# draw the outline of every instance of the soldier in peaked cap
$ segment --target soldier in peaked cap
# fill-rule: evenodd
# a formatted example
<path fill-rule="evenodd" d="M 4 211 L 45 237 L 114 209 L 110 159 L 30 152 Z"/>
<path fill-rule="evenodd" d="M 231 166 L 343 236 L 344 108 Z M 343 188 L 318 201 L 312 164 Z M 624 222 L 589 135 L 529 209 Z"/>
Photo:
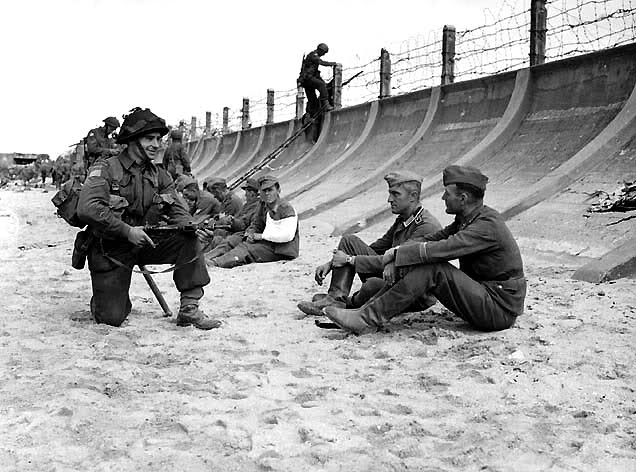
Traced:
<path fill-rule="evenodd" d="M 226 179 L 222 178 L 210 178 L 205 180 L 205 189 L 213 195 L 221 204 L 221 214 L 235 216 L 240 212 L 243 205 L 243 202 L 239 196 L 230 191 L 227 185 Z"/>
<path fill-rule="evenodd" d="M 132 270 L 135 265 L 175 263 L 173 278 L 180 295 L 180 307 L 177 319 L 177 326 L 193 325 L 201 330 L 219 327 L 220 322 L 209 318 L 199 308 L 199 301 L 203 295 L 203 287 L 210 282 L 200 242 L 195 235 L 181 232 L 150 237 L 144 228 L 148 225 L 155 225 L 164 217 L 171 224 L 189 224 L 191 217 L 175 190 L 172 179 L 165 170 L 156 166 L 153 161 L 159 150 L 161 139 L 168 131 L 164 120 L 147 109 L 135 108 L 125 118 L 117 142 L 127 146 L 119 155 L 97 161 L 90 171 L 79 196 L 78 216 L 87 225 L 95 240 L 88 250 L 88 263 L 91 275 L 93 294 L 90 305 L 95 322 L 118 326 L 128 317 L 132 307 L 129 295 Z M 123 197 L 127 203 L 119 213 L 111 205 L 112 195 Z"/>
<path fill-rule="evenodd" d="M 299 253 L 299 233 L 297 213 L 290 203 L 280 197 L 280 184 L 275 176 L 267 175 L 258 179 L 259 191 L 261 200 L 251 223 L 245 232 L 244 241 L 226 253 L 215 257 L 207 257 L 208 265 L 226 268 L 230 268 L 255 262 L 270 262 L 280 260 L 288 260 L 296 258 Z"/>
<path fill-rule="evenodd" d="M 323 308 L 327 306 L 350 307 L 360 307 L 374 295 L 384 284 L 383 276 L 392 281 L 396 278 L 395 265 L 385 267 L 382 263 L 383 254 L 395 246 L 423 241 L 426 236 L 441 229 L 439 222 L 420 204 L 421 178 L 415 173 L 407 171 L 398 171 L 387 174 L 384 178 L 388 185 L 388 200 L 392 213 L 397 215 L 396 220 L 381 238 L 368 245 L 355 235 L 344 235 L 340 241 L 330 260 L 315 269 L 315 281 L 321 286 L 327 275 L 331 272 L 330 286 L 326 295 L 317 294 L 311 302 L 306 301 L 298 303 L 298 308 L 307 315 L 321 316 Z M 349 296 L 356 273 L 363 283 L 359 291 Z M 418 310 L 424 309 L 434 303 L 428 296 L 417 301 Z"/>
<path fill-rule="evenodd" d="M 176 179 L 175 183 L 176 189 L 183 198 L 191 215 L 193 216 L 193 222 L 198 223 L 217 216 L 221 213 L 222 209 L 221 203 L 210 193 L 200 189 L 197 180 L 190 176 L 183 174 Z"/>
<path fill-rule="evenodd" d="M 259 208 L 260 201 L 259 194 L 259 185 L 257 179 L 249 178 L 244 183 L 241 188 L 245 191 L 245 203 L 236 215 L 220 215 L 215 222 L 215 229 L 212 231 L 204 229 L 200 230 L 199 236 L 201 237 L 207 250 L 211 250 L 206 257 L 211 258 L 220 256 L 228 252 L 242 242 L 245 230 L 250 226 Z"/>
<path fill-rule="evenodd" d="M 385 267 L 393 265 L 406 274 L 398 281 L 388 280 L 381 291 L 362 308 L 350 310 L 328 306 L 323 312 L 340 327 L 357 335 L 378 331 L 394 316 L 407 310 L 414 300 L 427 295 L 435 296 L 444 306 L 479 330 L 492 331 L 509 328 L 523 311 L 526 287 L 521 256 L 518 246 L 500 214 L 495 210 L 482 204 L 488 178 L 475 168 L 453 165 L 443 171 L 444 194 L 442 198 L 445 202 L 447 213 L 455 215 L 455 220 L 446 228 L 426 236 L 424 242 L 392 248 L 384 254 L 382 263 Z M 448 261 L 459 259 L 459 269 Z"/>

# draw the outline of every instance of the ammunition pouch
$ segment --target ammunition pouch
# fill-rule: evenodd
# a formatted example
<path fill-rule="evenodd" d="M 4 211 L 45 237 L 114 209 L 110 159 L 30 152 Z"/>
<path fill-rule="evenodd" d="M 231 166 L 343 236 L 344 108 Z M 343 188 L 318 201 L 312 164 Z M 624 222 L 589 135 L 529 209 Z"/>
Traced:
<path fill-rule="evenodd" d="M 80 270 L 84 268 L 89 249 L 94 240 L 93 234 L 89 230 L 85 230 L 77 233 L 75 240 L 71 264 L 73 268 Z"/>
<path fill-rule="evenodd" d="M 76 227 L 83 228 L 87 225 L 79 219 L 77 211 L 79 200 L 79 193 L 81 189 L 81 185 L 76 185 L 74 180 L 73 182 L 67 182 L 54 196 L 51 200 L 57 210 L 57 215 L 65 220 L 70 225 Z"/>

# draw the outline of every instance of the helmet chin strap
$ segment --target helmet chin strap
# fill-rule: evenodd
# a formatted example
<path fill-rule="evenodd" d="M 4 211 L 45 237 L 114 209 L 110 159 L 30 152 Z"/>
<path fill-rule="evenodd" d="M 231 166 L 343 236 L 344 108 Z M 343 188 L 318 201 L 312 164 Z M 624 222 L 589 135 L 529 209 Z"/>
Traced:
<path fill-rule="evenodd" d="M 140 143 L 139 140 L 134 140 L 133 144 L 135 152 L 135 155 L 139 157 L 142 163 L 150 162 L 150 158 Z"/>

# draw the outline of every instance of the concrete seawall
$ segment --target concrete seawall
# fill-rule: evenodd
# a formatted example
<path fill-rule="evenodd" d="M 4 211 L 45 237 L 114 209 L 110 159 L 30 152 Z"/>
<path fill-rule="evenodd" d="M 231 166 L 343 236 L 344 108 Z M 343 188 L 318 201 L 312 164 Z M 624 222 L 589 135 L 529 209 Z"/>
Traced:
<path fill-rule="evenodd" d="M 542 251 L 560 251 L 580 257 L 581 265 L 598 261 L 617 247 L 629 247 L 636 225 L 634 219 L 606 226 L 623 215 L 595 214 L 583 216 L 590 202 L 587 194 L 600 190 L 612 190 L 623 180 L 636 180 L 636 44 L 624 46 L 517 71 L 425 90 L 343 109 L 327 114 L 320 139 L 312 146 L 301 137 L 266 170 L 279 176 L 285 197 L 291 199 L 302 218 L 312 217 L 332 226 L 335 234 L 356 231 L 377 224 L 385 226 L 392 217 L 386 206 L 386 187 L 381 176 L 393 169 L 411 169 L 423 177 L 423 204 L 444 223 L 449 222 L 441 201 L 441 170 L 451 163 L 478 166 L 490 179 L 485 203 L 503 212 L 523 245 Z M 204 150 L 198 157 L 197 176 L 215 174 L 226 177 L 238 177 L 266 156 L 252 143 L 230 150 L 233 135 L 227 135 L 217 147 L 210 162 L 203 164 L 212 149 Z M 274 138 L 268 140 L 267 149 L 274 149 Z"/>

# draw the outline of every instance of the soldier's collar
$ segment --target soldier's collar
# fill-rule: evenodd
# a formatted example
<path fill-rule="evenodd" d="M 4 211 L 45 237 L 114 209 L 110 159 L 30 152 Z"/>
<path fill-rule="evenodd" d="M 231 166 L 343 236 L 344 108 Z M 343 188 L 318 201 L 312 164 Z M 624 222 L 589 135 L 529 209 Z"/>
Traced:
<path fill-rule="evenodd" d="M 128 170 L 133 165 L 135 161 L 134 160 L 129 154 L 129 150 L 125 149 L 119 156 L 120 162 L 121 162 L 123 167 Z"/>
<path fill-rule="evenodd" d="M 403 224 L 405 228 L 412 224 L 414 221 L 419 222 L 421 221 L 421 215 L 424 209 L 421 205 L 416 211 L 414 214 L 413 214 L 407 219 L 403 221 Z"/>

